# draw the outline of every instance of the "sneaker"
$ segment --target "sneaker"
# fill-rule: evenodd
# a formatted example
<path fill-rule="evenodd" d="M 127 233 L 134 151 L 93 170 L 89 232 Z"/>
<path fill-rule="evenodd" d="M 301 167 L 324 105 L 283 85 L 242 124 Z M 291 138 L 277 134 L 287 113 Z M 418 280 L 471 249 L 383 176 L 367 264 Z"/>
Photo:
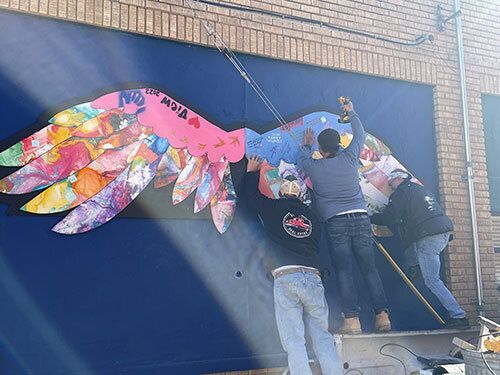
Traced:
<path fill-rule="evenodd" d="M 339 330 L 338 333 L 342 334 L 346 334 L 357 335 L 362 333 L 360 322 L 358 317 L 354 317 L 350 318 L 344 318 L 344 322 L 342 326 Z"/>
<path fill-rule="evenodd" d="M 375 331 L 378 332 L 389 332 L 391 329 L 391 323 L 387 311 L 381 311 L 380 313 L 376 314 L 375 319 Z"/>
<path fill-rule="evenodd" d="M 467 317 L 462 317 L 464 318 L 450 318 L 445 324 L 444 328 L 447 329 L 466 329 L 470 328 L 470 326 L 469 321 Z"/>

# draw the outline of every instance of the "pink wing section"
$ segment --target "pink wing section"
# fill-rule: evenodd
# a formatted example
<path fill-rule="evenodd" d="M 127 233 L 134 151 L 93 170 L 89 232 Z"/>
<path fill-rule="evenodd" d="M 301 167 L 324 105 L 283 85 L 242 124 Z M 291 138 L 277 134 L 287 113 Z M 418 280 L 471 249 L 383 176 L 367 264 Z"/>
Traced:
<path fill-rule="evenodd" d="M 153 128 L 154 134 L 168 139 L 170 145 L 175 148 L 187 148 L 190 154 L 199 157 L 207 154 L 209 162 L 218 162 L 224 156 L 231 162 L 237 162 L 243 158 L 245 149 L 245 129 L 240 129 L 230 132 L 226 132 L 204 118 L 200 115 L 181 104 L 169 96 L 155 89 L 143 88 L 145 89 L 116 92 L 102 96 L 92 102 L 92 106 L 97 109 L 124 108 L 125 113 L 135 113 L 139 122 L 144 125 Z"/>

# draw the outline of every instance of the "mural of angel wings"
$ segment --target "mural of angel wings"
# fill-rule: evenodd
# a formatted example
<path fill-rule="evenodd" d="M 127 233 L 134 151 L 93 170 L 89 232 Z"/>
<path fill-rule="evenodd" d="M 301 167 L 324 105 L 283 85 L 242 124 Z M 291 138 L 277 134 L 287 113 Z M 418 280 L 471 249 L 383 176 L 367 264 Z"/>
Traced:
<path fill-rule="evenodd" d="M 305 178 L 295 165 L 298 158 L 303 133 L 306 128 L 312 128 L 316 135 L 328 126 L 340 131 L 343 145 L 347 147 L 352 137 L 350 125 L 338 123 L 336 115 L 326 112 L 314 112 L 263 134 L 244 128 L 227 132 L 164 93 L 151 87 L 109 93 L 87 103 L 79 104 L 58 113 L 51 118 L 48 125 L 0 153 L 0 166 L 22 167 L 13 173 L 0 180 L 0 192 L 7 194 L 23 194 L 40 190 L 44 190 L 20 209 L 31 213 L 43 214 L 73 210 L 53 227 L 53 231 L 63 234 L 83 233 L 98 227 L 115 217 L 141 193 L 152 180 L 156 189 L 175 182 L 172 195 L 172 204 L 179 204 L 195 192 L 194 213 L 199 212 L 209 206 L 214 224 L 221 234 L 227 230 L 234 214 L 237 200 L 229 164 L 239 162 L 245 155 L 259 155 L 266 160 L 261 171 L 260 190 L 268 196 L 276 198 L 281 177 L 292 174 Z M 382 141 L 367 133 L 364 149 L 360 156 L 360 171 L 361 185 L 370 209 L 378 211 L 384 207 L 390 194 L 387 183 L 387 175 L 391 170 L 402 167 Z"/>

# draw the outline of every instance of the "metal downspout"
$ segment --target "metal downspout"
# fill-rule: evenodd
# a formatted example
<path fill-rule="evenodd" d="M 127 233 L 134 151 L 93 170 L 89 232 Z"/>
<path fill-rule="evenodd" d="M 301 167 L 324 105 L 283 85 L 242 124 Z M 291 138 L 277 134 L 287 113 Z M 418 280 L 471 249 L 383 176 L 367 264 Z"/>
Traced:
<path fill-rule="evenodd" d="M 476 283 L 478 302 L 478 311 L 481 315 L 483 311 L 483 288 L 480 256 L 478 235 L 477 216 L 475 198 L 475 194 L 473 178 L 473 172 L 471 155 L 470 136 L 467 95 L 463 44 L 461 16 L 455 18 L 459 70 L 463 121 L 465 144 L 466 159 L 467 177 L 469 196 L 473 241 L 474 259 L 475 263 Z M 454 0 L 454 12 L 460 11 L 460 0 Z"/>

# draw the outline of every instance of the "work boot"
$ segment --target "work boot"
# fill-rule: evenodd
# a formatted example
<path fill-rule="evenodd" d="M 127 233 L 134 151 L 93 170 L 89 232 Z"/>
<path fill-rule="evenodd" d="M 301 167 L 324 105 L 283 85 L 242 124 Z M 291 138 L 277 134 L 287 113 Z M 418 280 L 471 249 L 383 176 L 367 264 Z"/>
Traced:
<path fill-rule="evenodd" d="M 358 317 L 352 317 L 350 318 L 344 318 L 344 322 L 342 326 L 339 330 L 340 335 L 341 334 L 348 334 L 357 335 L 362 333 L 360 322 Z"/>
<path fill-rule="evenodd" d="M 375 315 L 375 331 L 378 332 L 389 332 L 391 329 L 391 324 L 388 313 L 388 312 L 384 310 Z"/>

